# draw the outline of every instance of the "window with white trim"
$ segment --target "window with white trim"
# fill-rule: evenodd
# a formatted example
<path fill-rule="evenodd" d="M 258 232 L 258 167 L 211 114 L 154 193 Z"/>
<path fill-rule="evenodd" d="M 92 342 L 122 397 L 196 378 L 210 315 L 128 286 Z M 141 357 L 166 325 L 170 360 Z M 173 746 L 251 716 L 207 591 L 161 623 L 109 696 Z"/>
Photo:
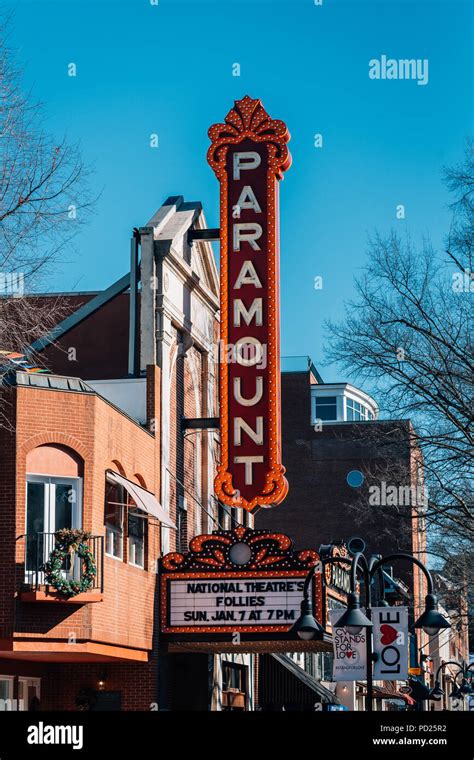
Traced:
<path fill-rule="evenodd" d="M 109 556 L 122 560 L 123 556 L 124 511 L 126 500 L 125 490 L 122 486 L 107 479 L 106 484 L 105 507 L 105 517 L 104 515 L 106 538 L 105 553 Z"/>
<path fill-rule="evenodd" d="M 20 711 L 34 711 L 40 709 L 41 683 L 41 679 L 36 677 L 18 676 L 18 702 Z"/>
<path fill-rule="evenodd" d="M 128 563 L 144 569 L 145 545 L 145 527 L 146 523 L 145 514 L 142 510 L 136 509 L 129 505 L 128 520 Z"/>
<path fill-rule="evenodd" d="M 357 401 L 353 398 L 347 397 L 346 402 L 346 409 L 347 421 L 351 420 L 358 421 L 362 420 L 373 419 L 373 415 L 366 406 Z"/>
<path fill-rule="evenodd" d="M 0 711 L 11 711 L 15 709 L 13 701 L 13 694 L 14 676 L 10 675 L 0 675 Z"/>
<path fill-rule="evenodd" d="M 337 420 L 337 396 L 316 396 L 315 400 L 316 418 L 325 421 L 333 421 Z"/>
<path fill-rule="evenodd" d="M 82 524 L 82 478 L 74 477 L 57 477 L 27 473 L 26 478 L 26 520 L 25 529 L 27 545 L 26 549 L 25 582 L 28 583 L 39 580 L 43 583 L 42 574 L 39 569 L 48 558 L 54 545 L 54 534 L 59 530 L 65 528 L 80 528 Z"/>

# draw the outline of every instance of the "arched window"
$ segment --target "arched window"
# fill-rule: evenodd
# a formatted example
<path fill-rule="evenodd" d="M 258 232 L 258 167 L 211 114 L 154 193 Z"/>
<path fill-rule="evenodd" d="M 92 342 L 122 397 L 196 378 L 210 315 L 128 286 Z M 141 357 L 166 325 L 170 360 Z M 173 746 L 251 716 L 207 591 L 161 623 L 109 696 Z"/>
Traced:
<path fill-rule="evenodd" d="M 40 566 L 49 556 L 54 544 L 54 533 L 63 528 L 82 528 L 82 518 L 83 459 L 72 450 L 65 446 L 53 444 L 47 444 L 37 447 L 28 453 L 26 459 L 26 523 L 25 527 L 26 539 L 26 582 L 29 582 L 29 575 L 37 573 Z"/>
<path fill-rule="evenodd" d="M 143 569 L 145 568 L 145 558 L 147 515 L 139 507 L 131 494 L 114 471 L 106 471 L 105 507 L 104 517 L 106 537 L 106 554 L 114 558 Z M 136 476 L 140 481 L 144 484 L 143 478 Z M 125 551 L 124 538 L 127 538 Z"/>

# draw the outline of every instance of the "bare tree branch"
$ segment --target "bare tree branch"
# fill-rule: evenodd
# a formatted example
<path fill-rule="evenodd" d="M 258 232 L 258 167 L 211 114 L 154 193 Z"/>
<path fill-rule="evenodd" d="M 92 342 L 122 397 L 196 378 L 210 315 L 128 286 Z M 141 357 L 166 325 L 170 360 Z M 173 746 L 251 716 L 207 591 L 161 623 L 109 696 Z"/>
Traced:
<path fill-rule="evenodd" d="M 429 500 L 420 511 L 395 504 L 377 507 L 381 531 L 393 529 L 394 519 L 408 523 L 422 516 L 426 522 L 430 552 L 439 558 L 444 576 L 472 586 L 474 532 L 473 509 L 473 447 L 474 439 L 472 405 L 474 370 L 471 330 L 473 280 L 471 267 L 474 232 L 474 168 L 473 145 L 469 141 L 462 163 L 444 172 L 445 182 L 451 194 L 452 221 L 446 239 L 447 258 L 443 261 L 426 239 L 417 250 L 409 238 L 403 240 L 393 232 L 387 236 L 376 233 L 369 243 L 368 262 L 363 274 L 356 282 L 357 299 L 348 305 L 342 322 L 327 324 L 330 337 L 327 353 L 330 361 L 338 362 L 352 376 L 370 385 L 374 396 L 383 400 L 383 411 L 390 420 L 411 419 L 414 428 L 409 445 L 421 451 Z M 412 483 L 413 475 L 401 465 L 397 468 L 389 454 L 393 442 L 379 424 L 364 433 L 378 453 L 377 464 L 368 475 L 371 483 L 383 481 L 396 485 Z M 355 519 L 365 517 L 372 508 L 365 494 L 353 508 Z"/>
<path fill-rule="evenodd" d="M 76 236 L 92 211 L 93 202 L 88 187 L 91 170 L 83 164 L 79 147 L 64 138 L 58 140 L 46 132 L 43 106 L 23 89 L 22 72 L 8 41 L 12 19 L 3 15 L 0 19 L 0 349 L 22 352 L 32 342 L 46 333 L 66 315 L 67 309 L 59 297 L 45 306 L 41 299 L 30 296 L 40 289 L 66 251 L 70 254 Z"/>

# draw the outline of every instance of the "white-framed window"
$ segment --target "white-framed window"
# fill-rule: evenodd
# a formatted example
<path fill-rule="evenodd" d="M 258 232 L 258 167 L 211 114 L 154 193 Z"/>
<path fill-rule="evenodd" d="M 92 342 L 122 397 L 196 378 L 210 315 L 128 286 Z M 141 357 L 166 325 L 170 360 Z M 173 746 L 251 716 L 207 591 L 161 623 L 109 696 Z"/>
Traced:
<path fill-rule="evenodd" d="M 324 421 L 337 421 L 337 396 L 315 396 L 315 418 Z"/>
<path fill-rule="evenodd" d="M 146 524 L 145 513 L 141 510 L 135 509 L 129 506 L 129 510 L 132 509 L 128 514 L 128 563 L 144 569 L 145 555 L 145 528 Z"/>
<path fill-rule="evenodd" d="M 125 489 L 121 485 L 106 479 L 105 506 L 104 518 L 106 535 L 105 548 L 106 555 L 121 560 L 123 559 L 124 510 L 126 503 L 126 498 Z"/>
<path fill-rule="evenodd" d="M 41 581 L 39 569 L 43 562 L 47 560 L 54 546 L 54 533 L 63 528 L 80 528 L 82 524 L 82 478 L 45 476 L 30 473 L 26 477 L 26 522 L 25 526 L 26 542 L 25 582 Z"/>
<path fill-rule="evenodd" d="M 29 711 L 38 709 L 40 705 L 40 698 L 41 678 L 19 677 L 18 680 L 18 705 L 20 711 Z"/>
<path fill-rule="evenodd" d="M 53 533 L 62 528 L 80 528 L 82 523 L 82 478 L 58 477 L 31 474 L 27 474 L 26 479 L 27 486 L 26 501 L 26 530 L 27 534 L 40 532 Z"/>
<path fill-rule="evenodd" d="M 358 421 L 362 420 L 373 419 L 373 414 L 368 410 L 366 406 L 356 401 L 352 397 L 347 397 L 346 402 L 346 409 L 347 421 L 351 420 Z"/>
<path fill-rule="evenodd" d="M 0 675 L 0 711 L 11 711 L 15 709 L 15 706 L 13 702 L 14 676 L 10 675 Z"/>

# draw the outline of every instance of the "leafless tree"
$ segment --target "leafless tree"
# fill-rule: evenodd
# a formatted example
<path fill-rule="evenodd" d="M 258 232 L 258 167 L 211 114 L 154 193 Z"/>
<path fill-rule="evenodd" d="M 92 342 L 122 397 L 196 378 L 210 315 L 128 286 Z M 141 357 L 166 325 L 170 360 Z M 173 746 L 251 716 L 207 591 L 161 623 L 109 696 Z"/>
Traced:
<path fill-rule="evenodd" d="M 9 42 L 12 19 L 3 15 L 0 19 L 0 349 L 22 351 L 34 340 L 44 334 L 63 317 L 65 309 L 59 298 L 45 306 L 41 299 L 31 297 L 54 271 L 55 264 L 65 252 L 70 255 L 72 242 L 91 210 L 92 202 L 88 188 L 89 169 L 82 162 L 79 146 L 68 142 L 66 138 L 58 141 L 46 131 L 43 106 L 24 90 L 22 72 Z"/>
<path fill-rule="evenodd" d="M 356 283 L 357 299 L 347 305 L 345 316 L 339 323 L 329 323 L 329 359 L 340 363 L 353 377 L 363 381 L 382 402 L 383 415 L 393 420 L 410 418 L 413 424 L 410 445 L 421 451 L 429 502 L 420 511 L 399 509 L 399 519 L 411 520 L 423 514 L 427 527 L 430 553 L 437 558 L 439 567 L 460 583 L 472 584 L 472 561 L 474 541 L 472 461 L 473 444 L 472 407 L 474 368 L 471 333 L 472 295 L 474 288 L 472 265 L 474 218 L 474 157 L 470 142 L 460 165 L 444 171 L 445 182 L 451 194 L 452 223 L 446 238 L 446 251 L 437 253 L 427 239 L 417 248 L 409 237 L 404 239 L 394 232 L 386 236 L 376 233 L 369 242 L 368 265 Z M 394 444 L 382 426 L 366 427 L 366 435 L 373 437 L 383 460 L 385 448 Z M 411 478 L 412 473 L 390 473 L 381 465 L 378 473 L 371 475 L 395 484 Z M 365 499 L 356 508 L 366 512 L 372 509 Z M 380 508 L 393 516 L 396 504 Z"/>

